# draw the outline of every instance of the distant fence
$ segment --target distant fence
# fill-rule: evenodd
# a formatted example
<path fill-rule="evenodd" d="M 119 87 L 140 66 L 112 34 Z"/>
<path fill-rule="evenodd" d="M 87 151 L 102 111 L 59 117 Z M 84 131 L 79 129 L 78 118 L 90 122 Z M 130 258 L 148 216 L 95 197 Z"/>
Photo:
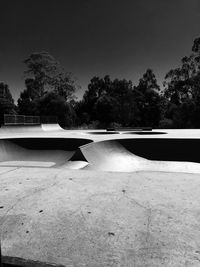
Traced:
<path fill-rule="evenodd" d="M 43 123 L 46 124 L 50 124 L 57 123 L 57 117 L 55 116 L 32 116 L 16 115 L 4 114 L 4 125 L 38 125 Z"/>

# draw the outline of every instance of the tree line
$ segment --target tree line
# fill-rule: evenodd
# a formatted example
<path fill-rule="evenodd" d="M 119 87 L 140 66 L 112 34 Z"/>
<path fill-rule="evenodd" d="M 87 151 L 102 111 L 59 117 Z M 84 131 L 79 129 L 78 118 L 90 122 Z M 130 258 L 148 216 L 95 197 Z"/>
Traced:
<path fill-rule="evenodd" d="M 90 81 L 82 99 L 78 101 L 75 96 L 75 93 L 79 88 L 72 74 L 65 71 L 52 55 L 46 52 L 34 53 L 24 60 L 25 68 L 25 87 L 21 92 L 16 105 L 9 89 L 8 85 L 3 82 L 0 83 L 0 114 L 2 119 L 3 114 L 10 114 L 46 116 L 57 116 L 59 124 L 64 127 L 75 127 L 79 126 L 96 128 L 121 126 L 126 127 L 141 127 L 146 126 L 156 128 L 200 128 L 200 37 L 194 40 L 190 55 L 182 58 L 179 67 L 170 70 L 165 76 L 162 90 L 157 82 L 156 77 L 152 69 L 148 68 L 135 86 L 131 80 L 121 79 L 111 79 L 109 75 L 102 77 L 95 76 Z"/>

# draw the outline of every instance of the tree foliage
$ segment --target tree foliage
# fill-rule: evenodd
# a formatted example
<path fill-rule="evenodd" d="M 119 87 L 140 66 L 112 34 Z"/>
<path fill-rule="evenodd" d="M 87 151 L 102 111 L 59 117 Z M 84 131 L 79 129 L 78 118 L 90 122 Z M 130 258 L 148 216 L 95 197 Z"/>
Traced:
<path fill-rule="evenodd" d="M 117 123 L 124 126 L 153 126 L 158 125 L 160 117 L 160 108 L 159 103 L 160 97 L 158 92 L 159 88 L 152 70 L 148 69 L 139 82 L 139 85 L 134 87 L 130 80 L 123 79 L 121 80 L 117 79 L 111 80 L 109 76 L 107 75 L 103 78 L 96 77 L 92 78 L 84 95 L 82 100 L 77 105 L 77 113 L 80 118 L 82 123 L 88 123 L 88 121 L 94 121 L 99 120 L 101 124 L 105 124 L 108 125 L 112 123 Z"/>
<path fill-rule="evenodd" d="M 59 62 L 55 60 L 55 58 L 46 52 L 41 52 L 37 53 L 32 53 L 24 62 L 26 66 L 25 74 L 28 78 L 28 84 L 31 80 L 32 84 L 32 88 L 34 91 L 34 96 L 41 97 L 49 91 L 55 91 L 59 95 L 65 98 L 66 101 L 72 99 L 74 93 L 76 89 L 76 85 L 71 73 L 64 71 Z M 27 85 L 27 78 L 24 83 Z"/>
<path fill-rule="evenodd" d="M 87 89 L 84 94 L 82 100 L 76 101 L 74 95 L 77 85 L 71 73 L 65 72 L 59 63 L 53 56 L 46 52 L 33 53 L 24 61 L 26 68 L 25 73 L 26 77 L 25 82 L 25 89 L 22 91 L 18 100 L 18 110 L 19 114 L 30 115 L 57 115 L 62 124 L 70 123 L 85 124 L 99 125 L 103 127 L 115 124 L 125 126 L 141 126 L 180 128 L 200 128 L 200 36 L 194 40 L 190 55 L 182 57 L 180 66 L 171 70 L 167 73 L 161 91 L 154 73 L 151 69 L 147 69 L 136 86 L 132 81 L 124 79 L 116 79 L 112 80 L 108 74 L 102 78 L 96 76 L 91 79 Z M 6 84 L 1 83 L 0 88 L 7 92 L 7 97 L 1 100 L 1 112 L 15 112 L 14 102 Z"/>
<path fill-rule="evenodd" d="M 66 72 L 56 60 L 53 56 L 46 52 L 41 52 L 37 53 L 33 53 L 26 59 L 24 61 L 26 68 L 25 73 L 24 71 L 26 77 L 25 82 L 25 89 L 21 92 L 20 97 L 18 100 L 18 106 L 19 114 L 28 115 L 40 115 L 42 116 L 54 112 L 59 116 L 59 120 L 63 123 L 66 116 L 71 116 L 72 114 L 70 102 L 74 99 L 74 93 L 77 87 L 71 73 Z M 41 103 L 45 102 L 43 103 L 47 106 L 41 109 Z M 62 115 L 60 111 L 62 109 L 64 113 L 69 113 Z M 52 111 L 46 107 L 50 106 Z M 62 105 L 59 107 L 58 102 Z"/>
<path fill-rule="evenodd" d="M 140 120 L 140 125 L 145 126 L 158 127 L 160 119 L 161 119 L 161 103 L 162 103 L 161 99 L 161 95 L 159 94 L 160 88 L 157 83 L 157 81 L 155 75 L 151 69 L 147 69 L 143 76 L 140 80 L 138 85 L 134 88 L 137 93 L 138 97 L 137 105 L 138 105 Z"/>
<path fill-rule="evenodd" d="M 38 52 L 40 53 L 35 53 L 31 54 L 28 58 L 24 60 L 24 62 L 26 66 L 25 75 L 28 77 L 33 79 L 34 86 L 37 91 L 38 96 L 40 97 L 44 95 L 46 90 L 51 85 L 52 81 L 59 71 L 59 65 L 57 61 L 55 60 L 53 56 L 46 52 Z"/>
<path fill-rule="evenodd" d="M 14 100 L 10 92 L 8 85 L 3 82 L 0 82 L 0 124 L 4 123 L 3 122 L 3 118 L 4 114 L 16 114 L 16 107 L 14 103 Z"/>
<path fill-rule="evenodd" d="M 76 118 L 74 111 L 70 103 L 65 102 L 65 98 L 59 95 L 54 92 L 48 92 L 42 97 L 38 99 L 37 98 L 36 105 L 37 115 L 44 116 L 57 116 L 59 124 L 62 126 L 68 126 L 73 125 Z"/>
<path fill-rule="evenodd" d="M 166 111 L 166 117 L 172 119 L 174 127 L 181 128 L 189 127 L 200 128 L 200 38 L 196 38 L 194 41 L 191 54 L 182 58 L 180 67 L 170 70 L 166 75 L 164 84 L 165 88 L 165 96 L 169 101 L 168 109 Z"/>

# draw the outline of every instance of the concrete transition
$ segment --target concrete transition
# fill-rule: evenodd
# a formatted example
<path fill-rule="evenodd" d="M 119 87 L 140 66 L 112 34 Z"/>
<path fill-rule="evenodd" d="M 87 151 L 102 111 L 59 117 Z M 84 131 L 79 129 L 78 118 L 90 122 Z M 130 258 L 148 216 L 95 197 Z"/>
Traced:
<path fill-rule="evenodd" d="M 57 124 L 42 124 L 41 127 L 43 131 L 64 131 L 64 129 L 59 126 L 61 125 Z"/>
<path fill-rule="evenodd" d="M 19 131 L 0 129 L 0 223 L 2 254 L 4 262 L 26 266 L 38 267 L 57 266 L 80 267 L 84 266 L 95 267 L 107 266 L 138 267 L 148 266 L 152 267 L 169 266 L 200 266 L 200 205 L 200 157 L 198 152 L 200 147 L 200 131 L 193 132 L 189 130 L 177 132 L 173 130 L 151 131 L 149 135 L 129 134 L 97 134 L 93 130 L 91 135 L 86 131 L 75 131 L 56 129 L 54 127 L 50 130 L 28 128 L 26 133 L 24 128 Z M 166 132 L 161 135 L 157 134 L 153 135 L 152 132 Z"/>
<path fill-rule="evenodd" d="M 85 158 L 89 163 L 86 168 L 90 169 L 106 171 L 119 171 L 123 172 L 146 171 L 182 172 L 195 173 L 200 173 L 200 157 L 198 148 L 200 145 L 200 140 L 194 140 L 156 139 L 121 139 L 117 140 L 110 140 L 93 143 L 80 147 L 80 150 Z"/>
<path fill-rule="evenodd" d="M 70 162 L 70 160 L 75 153 L 78 147 L 93 141 L 88 139 L 52 138 L 11 138 L 9 139 L 0 139 L 0 166 L 5 166 L 36 167 L 61 167 L 70 168 L 74 169 L 83 167 L 88 164 L 85 160 L 78 161 L 74 162 Z"/>
<path fill-rule="evenodd" d="M 91 139 L 79 138 L 51 138 L 47 137 L 43 138 L 39 137 L 35 138 L 31 137 L 27 138 L 4 138 L 0 139 L 0 166 L 43 167 L 54 167 L 74 169 L 80 169 L 85 168 L 90 170 L 130 172 L 141 171 L 159 171 L 195 173 L 200 173 L 200 157 L 198 147 L 200 147 L 200 140 L 194 140 L 184 139 L 180 140 L 172 139 L 143 139 L 139 138 L 135 139 L 114 139 L 95 142 Z"/>

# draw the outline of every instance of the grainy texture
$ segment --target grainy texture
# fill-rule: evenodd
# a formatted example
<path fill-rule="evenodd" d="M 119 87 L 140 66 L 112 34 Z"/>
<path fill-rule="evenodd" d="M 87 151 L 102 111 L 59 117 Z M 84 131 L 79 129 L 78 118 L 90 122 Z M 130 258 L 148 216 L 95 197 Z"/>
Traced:
<path fill-rule="evenodd" d="M 200 175 L 151 172 L 123 173 L 84 171 L 68 171 L 59 169 L 29 168 L 21 168 L 10 170 L 6 173 L 4 167 L 4 173 L 0 176 L 1 184 L 0 203 L 3 208 L 0 209 L 1 219 L 2 253 L 7 256 L 18 257 L 31 260 L 71 266 L 184 266 L 200 266 L 200 212 L 199 201 Z"/>

